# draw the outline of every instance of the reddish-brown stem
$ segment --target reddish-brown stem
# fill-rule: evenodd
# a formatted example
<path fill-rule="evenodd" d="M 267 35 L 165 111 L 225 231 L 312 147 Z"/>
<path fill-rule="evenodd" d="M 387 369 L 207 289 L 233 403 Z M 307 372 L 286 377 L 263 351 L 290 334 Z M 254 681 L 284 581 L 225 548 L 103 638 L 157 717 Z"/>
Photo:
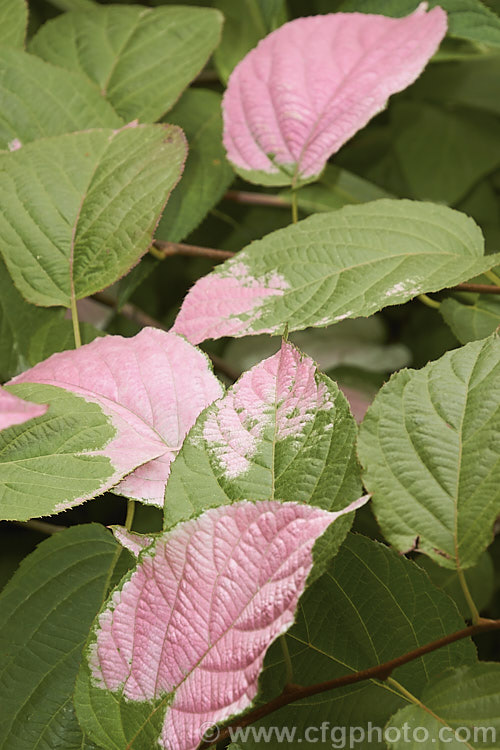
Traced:
<path fill-rule="evenodd" d="M 155 240 L 153 244 L 156 249 L 159 250 L 164 258 L 176 255 L 181 255 L 193 257 L 205 257 L 216 260 L 224 260 L 232 257 L 236 254 L 231 251 L 227 251 L 218 249 L 191 245 L 181 243 L 177 243 Z"/>
<path fill-rule="evenodd" d="M 291 703 L 325 692 L 371 679 L 386 680 L 395 669 L 438 649 L 465 638 L 482 633 L 500 629 L 500 620 L 494 620 L 480 619 L 479 623 L 438 639 L 387 662 L 328 681 L 308 686 L 287 685 L 282 694 L 265 704 L 254 709 L 227 727 L 221 730 L 217 738 L 217 743 L 230 737 L 230 730 L 247 726 Z M 206 740 L 199 745 L 199 750 L 211 747 L 214 743 Z"/>
<path fill-rule="evenodd" d="M 500 294 L 500 287 L 498 286 L 487 284 L 482 284 L 462 283 L 450 288 L 451 291 L 458 291 L 475 293 L 494 294 Z"/>

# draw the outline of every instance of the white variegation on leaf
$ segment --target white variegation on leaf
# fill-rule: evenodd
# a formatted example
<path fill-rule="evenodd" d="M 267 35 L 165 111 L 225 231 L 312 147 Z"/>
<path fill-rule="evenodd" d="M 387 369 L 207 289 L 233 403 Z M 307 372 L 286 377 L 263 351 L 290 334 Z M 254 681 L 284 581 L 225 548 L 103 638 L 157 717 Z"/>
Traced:
<path fill-rule="evenodd" d="M 500 262 L 500 255 L 484 256 L 484 240 L 479 228 L 472 219 L 457 211 L 435 204 L 403 200 L 384 199 L 310 217 L 293 225 L 280 229 L 253 243 L 197 282 L 187 294 L 173 328 L 194 343 L 226 336 L 238 337 L 262 333 L 282 333 L 285 326 L 291 331 L 313 326 L 324 327 L 348 318 L 365 317 L 387 306 L 405 302 L 422 293 L 436 291 L 467 280 Z"/>
<path fill-rule="evenodd" d="M 355 452 L 356 426 L 346 400 L 334 382 L 317 371 L 314 361 L 288 342 L 283 342 L 280 350 L 245 373 L 227 393 L 203 412 L 187 437 L 173 466 L 166 493 L 164 511 L 166 528 L 209 507 L 233 502 L 243 498 L 293 500 L 320 506 L 329 510 L 339 510 L 360 495 L 361 488 Z"/>

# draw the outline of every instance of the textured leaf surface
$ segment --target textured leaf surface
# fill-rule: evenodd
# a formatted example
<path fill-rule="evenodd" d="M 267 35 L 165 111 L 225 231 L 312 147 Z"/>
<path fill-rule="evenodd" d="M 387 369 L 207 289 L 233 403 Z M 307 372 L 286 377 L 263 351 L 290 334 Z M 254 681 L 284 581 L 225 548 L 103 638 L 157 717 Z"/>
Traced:
<path fill-rule="evenodd" d="M 448 32 L 450 36 L 490 45 L 497 47 L 500 46 L 500 19 L 479 0 L 429 0 L 429 8 L 439 6 L 445 10 L 448 15 Z M 341 11 L 359 11 L 365 13 L 379 13 L 389 16 L 403 16 L 416 8 L 419 4 L 419 0 L 365 0 L 361 3 L 357 0 L 346 0 L 341 7 Z"/>
<path fill-rule="evenodd" d="M 363 467 L 365 487 L 373 494 L 373 508 L 385 537 L 400 550 L 412 548 L 417 540 L 419 549 L 445 567 L 468 567 L 474 564 L 491 541 L 493 523 L 500 510 L 500 449 L 496 436 L 500 427 L 500 339 L 492 337 L 452 351 L 418 371 L 408 370 L 398 373 L 382 388 L 368 412 L 360 430 L 358 452 Z"/>
<path fill-rule="evenodd" d="M 444 319 L 460 342 L 464 344 L 474 340 L 485 338 L 497 330 L 500 325 L 500 299 L 493 296 L 482 295 L 470 306 L 452 298 L 444 299 L 439 310 Z"/>
<path fill-rule="evenodd" d="M 47 324 L 60 322 L 64 311 L 60 309 L 42 309 L 34 306 L 25 301 L 15 287 L 5 265 L 0 256 L 0 382 L 4 382 L 29 367 L 33 363 L 30 359 L 30 347 L 32 339 Z"/>
<path fill-rule="evenodd" d="M 151 446 L 136 445 L 131 466 L 131 456 L 123 442 L 123 434 L 117 437 L 115 427 L 99 407 L 60 388 L 37 384 L 20 384 L 7 387 L 11 393 L 25 400 L 50 406 L 47 413 L 22 425 L 13 426 L 0 432 L 0 519 L 25 520 L 62 511 L 109 489 L 133 468 L 151 457 Z"/>
<path fill-rule="evenodd" d="M 28 18 L 28 10 L 26 0 L 0 0 L 0 44 L 23 48 Z"/>
<path fill-rule="evenodd" d="M 274 232 L 252 244 L 196 283 L 185 299 L 173 329 L 195 343 L 211 338 L 273 332 L 281 332 L 287 323 L 290 330 L 329 325 L 347 318 L 369 315 L 385 306 L 402 303 L 423 292 L 435 291 L 469 279 L 498 262 L 497 256 L 483 257 L 484 242 L 478 226 L 465 215 L 442 206 L 403 200 L 382 200 L 358 206 L 347 206 L 337 211 L 310 217 L 296 224 Z"/>
<path fill-rule="evenodd" d="M 246 0 L 242 3 L 235 4 L 232 0 L 216 0 L 215 5 L 224 15 L 224 23 L 222 39 L 214 54 L 214 62 L 222 81 L 226 84 L 231 72 L 239 61 L 266 35 L 286 22 L 287 17 L 285 0 Z"/>
<path fill-rule="evenodd" d="M 154 546 L 144 552 L 135 571 L 113 595 L 97 621 L 88 651 L 91 685 L 83 674 L 77 692 L 80 722 L 94 740 L 108 749 L 133 740 L 134 749 L 152 748 L 146 727 L 153 714 L 164 715 L 159 745 L 170 750 L 195 750 L 204 727 L 249 707 L 256 693 L 258 677 L 268 645 L 291 626 L 298 600 L 312 566 L 312 548 L 315 541 L 336 518 L 349 509 L 336 513 L 293 503 L 259 502 L 245 502 L 213 509 L 159 537 Z M 142 721 L 135 726 L 117 721 L 122 701 L 143 703 Z"/>
<path fill-rule="evenodd" d="M 234 178 L 234 173 L 226 158 L 221 141 L 222 134 L 221 97 L 216 92 L 194 88 L 187 90 L 180 101 L 168 115 L 168 122 L 177 125 L 183 129 L 188 141 L 189 150 L 184 171 L 179 185 L 173 191 L 156 231 L 156 237 L 165 241 L 179 242 L 192 232 L 218 202 Z"/>
<path fill-rule="evenodd" d="M 74 711 L 72 695 L 83 648 L 93 620 L 105 597 L 109 574 L 113 567 L 119 548 L 108 531 L 98 524 L 73 527 L 46 540 L 24 561 L 0 596 L 0 693 L 2 704 L 0 724 L 0 749 L 5 750 L 51 750 L 57 748 L 76 750 L 94 746 L 85 745 Z"/>
<path fill-rule="evenodd" d="M 410 705 L 400 710 L 390 719 L 389 726 L 401 729 L 407 721 L 409 729 L 409 737 L 417 737 L 407 742 L 387 742 L 390 748 L 396 750 L 415 750 L 422 747 L 423 728 L 427 730 L 427 744 L 438 750 L 460 750 L 465 747 L 482 748 L 489 750 L 498 747 L 498 738 L 500 734 L 500 667 L 499 663 L 483 662 L 482 663 L 445 672 L 440 678 L 430 682 L 426 687 L 421 698 L 423 706 Z M 415 727 L 421 728 L 414 734 Z M 457 739 L 453 736 L 457 730 Z"/>
<path fill-rule="evenodd" d="M 117 430 L 116 445 L 111 455 L 112 461 L 121 468 L 123 474 L 130 474 L 114 489 L 121 494 L 162 506 L 171 462 L 181 446 L 185 436 L 202 410 L 221 394 L 221 386 L 212 372 L 207 357 L 180 337 L 154 328 L 145 328 L 135 337 L 108 336 L 78 349 L 56 354 L 16 378 L 14 382 L 35 382 L 59 386 L 81 396 L 88 401 L 99 405 L 111 419 Z"/>
<path fill-rule="evenodd" d="M 485 113 L 449 111 L 420 101 L 399 103 L 392 111 L 393 123 L 396 132 L 394 148 L 405 179 L 414 198 L 455 204 L 466 195 L 477 181 L 493 171 L 500 165 L 500 144 L 498 138 L 498 119 Z"/>
<path fill-rule="evenodd" d="M 89 12 L 67 13 L 43 25 L 31 43 L 32 51 L 54 64 L 85 74 L 98 85 L 102 93 L 125 120 L 155 121 L 171 108 L 182 92 L 201 70 L 219 41 L 222 22 L 222 15 L 213 9 L 182 6 L 156 9 L 116 5 L 109 7 L 95 7 Z"/>
<path fill-rule="evenodd" d="M 254 500 L 280 499 L 309 503 L 330 510 L 342 508 L 361 494 L 358 468 L 355 453 L 356 427 L 345 399 L 334 382 L 317 371 L 313 361 L 288 343 L 283 343 L 280 351 L 245 373 L 223 398 L 215 403 L 202 414 L 186 440 L 173 466 L 165 498 L 165 522 L 167 527 L 198 513 L 203 509 L 247 498 Z"/>
<path fill-rule="evenodd" d="M 117 130 L 99 129 L 41 140 L 12 153 L 0 156 L 0 199 L 4 208 L 0 223 L 0 236 L 5 261 L 17 287 L 28 301 L 43 305 L 69 305 L 73 288 L 77 298 L 85 297 L 109 285 L 131 268 L 147 250 L 158 219 L 170 191 L 180 177 L 186 152 L 185 140 L 180 130 L 174 126 L 146 125 Z"/>
<path fill-rule="evenodd" d="M 21 424 L 34 418 L 41 416 L 46 413 L 48 406 L 43 404 L 37 404 L 27 401 L 0 387 L 0 431 L 15 425 Z"/>
<path fill-rule="evenodd" d="M 66 71 L 19 50 L 0 48 L 0 149 L 14 148 L 40 138 L 92 128 L 107 127 L 119 128 L 124 123 L 109 104 L 100 95 L 97 87 L 80 74 Z"/>
<path fill-rule="evenodd" d="M 295 184 L 318 176 L 329 157 L 385 107 L 389 96 L 405 88 L 416 79 L 437 48 L 446 31 L 446 15 L 439 7 L 427 14 L 423 3 L 415 13 L 404 19 L 358 14 L 333 14 L 300 18 L 282 26 L 267 37 L 238 64 L 230 78 L 224 100 L 224 142 L 229 158 L 243 175 L 252 181 L 279 184 Z"/>
<path fill-rule="evenodd" d="M 425 573 L 414 564 L 386 547 L 363 536 L 350 534 L 324 575 L 307 589 L 300 601 L 297 622 L 285 635 L 292 662 L 295 682 L 306 685 L 332 679 L 382 663 L 463 627 L 464 623 L 451 599 L 432 585 Z M 309 725 L 320 728 L 326 717 L 330 727 L 355 727 L 382 726 L 396 710 L 406 704 L 393 687 L 384 682 L 374 680 L 314 696 L 279 710 L 254 726 L 298 727 L 297 737 L 286 746 L 298 750 L 307 745 L 301 735 Z M 428 680 L 447 668 L 475 663 L 477 659 L 474 646 L 470 641 L 463 641 L 434 652 L 395 670 L 392 676 L 418 698 Z M 258 701 L 262 703 L 281 692 L 286 681 L 281 644 L 274 644 L 266 659 Z M 321 750 L 332 749 L 329 730 L 323 740 L 319 731 L 313 737 L 319 741 L 313 746 Z M 235 737 L 244 748 L 259 747 L 259 742 Z M 375 732 L 373 742 L 365 746 L 380 750 L 386 750 L 386 743 L 379 743 Z"/>

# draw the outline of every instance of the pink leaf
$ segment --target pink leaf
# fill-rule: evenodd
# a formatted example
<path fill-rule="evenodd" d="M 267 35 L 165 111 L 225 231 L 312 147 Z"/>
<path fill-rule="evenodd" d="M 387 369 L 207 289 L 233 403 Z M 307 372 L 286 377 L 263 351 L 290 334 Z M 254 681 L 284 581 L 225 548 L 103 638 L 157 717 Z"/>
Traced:
<path fill-rule="evenodd" d="M 0 430 L 6 429 L 12 426 L 23 423 L 31 419 L 44 415 L 48 409 L 48 405 L 29 402 L 18 397 L 6 390 L 0 387 Z"/>
<path fill-rule="evenodd" d="M 154 540 L 154 536 L 144 535 L 129 531 L 123 526 L 114 525 L 114 526 L 109 527 L 113 533 L 117 541 L 135 557 L 137 558 L 144 549 L 152 544 Z"/>
<path fill-rule="evenodd" d="M 292 625 L 297 604 L 312 566 L 312 549 L 315 541 L 337 517 L 365 503 L 364 497 L 337 514 L 307 505 L 261 501 L 254 504 L 246 501 L 209 510 L 196 519 L 183 523 L 157 539 L 156 543 L 142 554 L 138 566 L 120 590 L 114 592 L 107 606 L 98 618 L 94 641 L 90 646 L 89 663 L 95 685 L 134 701 L 151 701 L 170 694 L 159 745 L 168 750 L 193 750 L 200 742 L 200 728 L 223 720 L 249 707 L 257 691 L 257 683 L 266 651 L 272 642 Z"/>
<path fill-rule="evenodd" d="M 385 107 L 389 96 L 404 89 L 416 79 L 438 47 L 446 32 L 447 22 L 445 13 L 439 6 L 426 13 L 427 3 L 422 3 L 415 12 L 403 19 L 358 13 L 339 13 L 299 18 L 284 25 L 264 38 L 236 67 L 229 80 L 223 103 L 224 123 L 224 143 L 230 160 L 240 169 L 262 171 L 268 175 L 281 175 L 283 185 L 318 176 L 329 157 Z"/>
<path fill-rule="evenodd" d="M 191 343 L 196 344 L 211 338 L 218 338 L 240 333 L 243 320 L 248 325 L 256 318 L 266 299 L 271 296 L 280 296 L 289 285 L 283 277 L 276 273 L 257 278 L 251 275 L 246 265 L 236 260 L 225 263 L 225 269 L 216 274 L 211 274 L 198 280 L 186 297 L 171 330 L 184 335 Z M 273 333 L 276 329 L 260 329 L 260 333 Z"/>
<path fill-rule="evenodd" d="M 59 386 L 82 396 L 89 402 L 97 403 L 111 419 L 118 433 L 105 450 L 116 470 L 114 484 L 128 474 L 114 489 L 121 494 L 154 504 L 162 506 L 171 463 L 181 446 L 185 436 L 202 410 L 222 394 L 221 386 L 211 371 L 206 356 L 178 335 L 147 327 L 132 339 L 114 335 L 98 339 L 76 350 L 58 353 L 15 378 L 12 382 L 36 382 Z"/>

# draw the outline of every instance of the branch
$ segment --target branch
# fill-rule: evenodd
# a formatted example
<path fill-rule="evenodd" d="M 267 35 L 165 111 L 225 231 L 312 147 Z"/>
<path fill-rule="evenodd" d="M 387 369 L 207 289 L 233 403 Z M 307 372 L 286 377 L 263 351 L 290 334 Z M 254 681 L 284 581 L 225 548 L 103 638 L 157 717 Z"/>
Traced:
<path fill-rule="evenodd" d="M 68 527 L 61 525 L 52 524 L 41 520 L 32 519 L 24 522 L 20 521 L 13 521 L 14 524 L 46 535 L 53 535 L 62 531 L 66 530 Z"/>
<path fill-rule="evenodd" d="M 167 331 L 170 330 L 156 319 L 150 316 L 132 303 L 126 303 L 117 311 L 115 298 L 103 293 L 97 293 L 93 295 L 93 299 L 113 309 L 140 327 L 152 327 Z M 241 373 L 232 368 L 221 358 L 214 354 L 206 352 L 213 364 L 215 369 L 226 376 L 229 380 L 233 382 L 237 380 Z"/>
<path fill-rule="evenodd" d="M 264 206 L 272 206 L 285 208 L 289 208 L 291 204 L 291 200 L 287 200 L 286 198 L 279 196 L 265 193 L 230 190 L 225 193 L 224 199 L 243 204 L 259 205 Z"/>
<path fill-rule="evenodd" d="M 183 255 L 193 257 L 205 257 L 216 260 L 224 260 L 232 257 L 236 254 L 234 252 L 211 248 L 163 241 L 154 239 L 153 246 L 158 253 L 154 252 L 153 254 L 161 259 L 171 256 L 178 255 Z"/>
<path fill-rule="evenodd" d="M 293 702 L 325 692 L 364 681 L 375 679 L 386 680 L 395 669 L 438 649 L 465 638 L 482 633 L 500 629 L 500 620 L 480 619 L 479 623 L 443 637 L 387 662 L 328 681 L 309 686 L 289 685 L 285 686 L 282 694 L 265 704 L 254 709 L 235 722 L 221 730 L 217 738 L 217 743 L 230 737 L 230 730 L 247 726 L 257 721 L 279 709 Z M 215 742 L 207 740 L 200 744 L 198 750 L 202 750 L 213 746 Z"/>
<path fill-rule="evenodd" d="M 500 294 L 500 287 L 498 286 L 487 284 L 477 284 L 463 283 L 449 288 L 452 291 L 458 291 L 475 293 L 494 294 Z"/>

